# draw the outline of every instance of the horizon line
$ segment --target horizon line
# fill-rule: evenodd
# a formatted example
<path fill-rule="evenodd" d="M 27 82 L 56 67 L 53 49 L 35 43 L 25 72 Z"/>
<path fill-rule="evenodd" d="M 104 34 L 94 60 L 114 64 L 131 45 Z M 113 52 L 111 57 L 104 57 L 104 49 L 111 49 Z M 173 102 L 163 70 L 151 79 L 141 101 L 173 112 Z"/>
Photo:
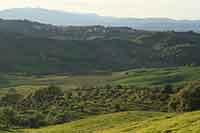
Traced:
<path fill-rule="evenodd" d="M 16 8 L 12 8 L 0 9 L 0 12 L 11 10 L 18 9 L 37 9 L 49 11 L 53 11 L 63 13 L 69 13 L 83 15 L 95 15 L 101 17 L 110 17 L 118 19 L 142 19 L 140 20 L 145 19 L 149 20 L 151 19 L 155 20 L 158 19 L 165 20 L 180 21 L 200 21 L 200 17 L 199 19 L 180 19 L 176 18 L 164 17 L 150 17 L 152 16 L 148 17 L 128 17 L 116 16 L 112 16 L 102 15 L 97 13 L 91 12 L 79 12 L 67 11 L 59 9 L 54 9 L 39 7 L 14 7 Z"/>

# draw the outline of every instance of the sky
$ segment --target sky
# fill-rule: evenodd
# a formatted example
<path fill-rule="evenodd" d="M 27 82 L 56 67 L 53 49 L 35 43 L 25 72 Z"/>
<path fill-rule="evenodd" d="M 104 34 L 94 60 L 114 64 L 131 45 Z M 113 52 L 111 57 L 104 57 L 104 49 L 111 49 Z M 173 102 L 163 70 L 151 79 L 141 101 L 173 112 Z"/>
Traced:
<path fill-rule="evenodd" d="M 160 17 L 164 18 L 183 19 L 200 19 L 200 0 L 0 0 L 1 2 L 0 6 L 0 10 L 2 10 L 12 8 L 20 8 L 29 7 L 51 9 L 66 11 L 72 12 L 85 13 L 95 13 L 99 15 L 106 16 L 124 17 L 145 18 L 151 18 Z"/>

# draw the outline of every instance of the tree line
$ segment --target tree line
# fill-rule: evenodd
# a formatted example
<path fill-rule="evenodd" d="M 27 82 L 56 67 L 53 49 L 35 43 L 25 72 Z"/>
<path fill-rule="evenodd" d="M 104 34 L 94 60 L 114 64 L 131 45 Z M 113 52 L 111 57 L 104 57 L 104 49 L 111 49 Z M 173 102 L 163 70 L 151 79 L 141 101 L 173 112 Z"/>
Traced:
<path fill-rule="evenodd" d="M 60 88 L 55 86 L 50 86 L 45 88 L 39 89 L 34 92 L 30 94 L 25 96 L 20 94 L 16 91 L 10 91 L 0 99 L 0 126 L 3 130 L 3 128 L 37 128 L 43 126 L 58 124 L 68 122 L 85 118 L 89 116 L 96 115 L 118 112 L 125 111 L 132 111 L 136 110 L 151 111 L 176 112 L 180 112 L 191 111 L 200 109 L 200 81 L 194 81 L 179 87 L 174 87 L 170 85 L 165 85 L 164 87 L 150 88 L 141 88 L 133 86 L 120 86 L 122 85 L 115 86 L 107 85 L 99 87 L 81 88 L 73 89 L 64 91 Z"/>

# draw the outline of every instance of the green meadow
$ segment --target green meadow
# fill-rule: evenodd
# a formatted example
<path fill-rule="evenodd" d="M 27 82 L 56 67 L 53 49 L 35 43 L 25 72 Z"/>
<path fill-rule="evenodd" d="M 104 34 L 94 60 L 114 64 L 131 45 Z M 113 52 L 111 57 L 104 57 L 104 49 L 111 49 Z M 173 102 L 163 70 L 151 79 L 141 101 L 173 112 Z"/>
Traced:
<path fill-rule="evenodd" d="M 86 119 L 81 120 L 61 125 L 54 126 L 50 126 L 45 128 L 37 129 L 30 129 L 22 130 L 22 132 L 27 133 L 176 133 L 199 133 L 200 131 L 200 112 L 198 111 L 196 112 L 182 113 L 179 114 L 171 113 L 145 112 L 140 111 L 138 112 L 127 112 L 117 113 L 105 115 L 97 116 Z"/>
<path fill-rule="evenodd" d="M 178 67 L 176 68 L 159 68 L 139 69 L 135 69 L 127 71 L 120 72 L 106 73 L 93 74 L 83 75 L 45 75 L 37 76 L 33 75 L 11 74 L 0 74 L 0 83 L 1 93 L 5 91 L 9 90 L 9 88 L 15 88 L 18 90 L 23 92 L 27 90 L 32 90 L 39 87 L 39 88 L 50 85 L 56 85 L 65 88 L 70 89 L 80 87 L 87 87 L 104 85 L 108 84 L 115 85 L 122 85 L 145 86 L 161 86 L 167 84 L 179 85 L 186 82 L 190 81 L 199 80 L 200 78 L 200 67 Z"/>

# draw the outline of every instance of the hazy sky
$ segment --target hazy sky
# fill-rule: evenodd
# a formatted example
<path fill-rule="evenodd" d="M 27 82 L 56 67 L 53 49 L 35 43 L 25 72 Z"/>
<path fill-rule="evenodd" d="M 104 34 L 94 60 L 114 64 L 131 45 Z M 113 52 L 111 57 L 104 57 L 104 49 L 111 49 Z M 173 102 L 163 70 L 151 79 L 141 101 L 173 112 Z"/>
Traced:
<path fill-rule="evenodd" d="M 200 19 L 200 0 L 0 0 L 1 2 L 0 6 L 0 10 L 11 8 L 26 7 L 36 7 L 52 9 L 68 11 L 72 12 L 91 13 L 96 13 L 100 15 L 108 16 L 129 17 L 137 17 L 141 18 L 146 17 L 166 17 L 178 19 Z"/>

